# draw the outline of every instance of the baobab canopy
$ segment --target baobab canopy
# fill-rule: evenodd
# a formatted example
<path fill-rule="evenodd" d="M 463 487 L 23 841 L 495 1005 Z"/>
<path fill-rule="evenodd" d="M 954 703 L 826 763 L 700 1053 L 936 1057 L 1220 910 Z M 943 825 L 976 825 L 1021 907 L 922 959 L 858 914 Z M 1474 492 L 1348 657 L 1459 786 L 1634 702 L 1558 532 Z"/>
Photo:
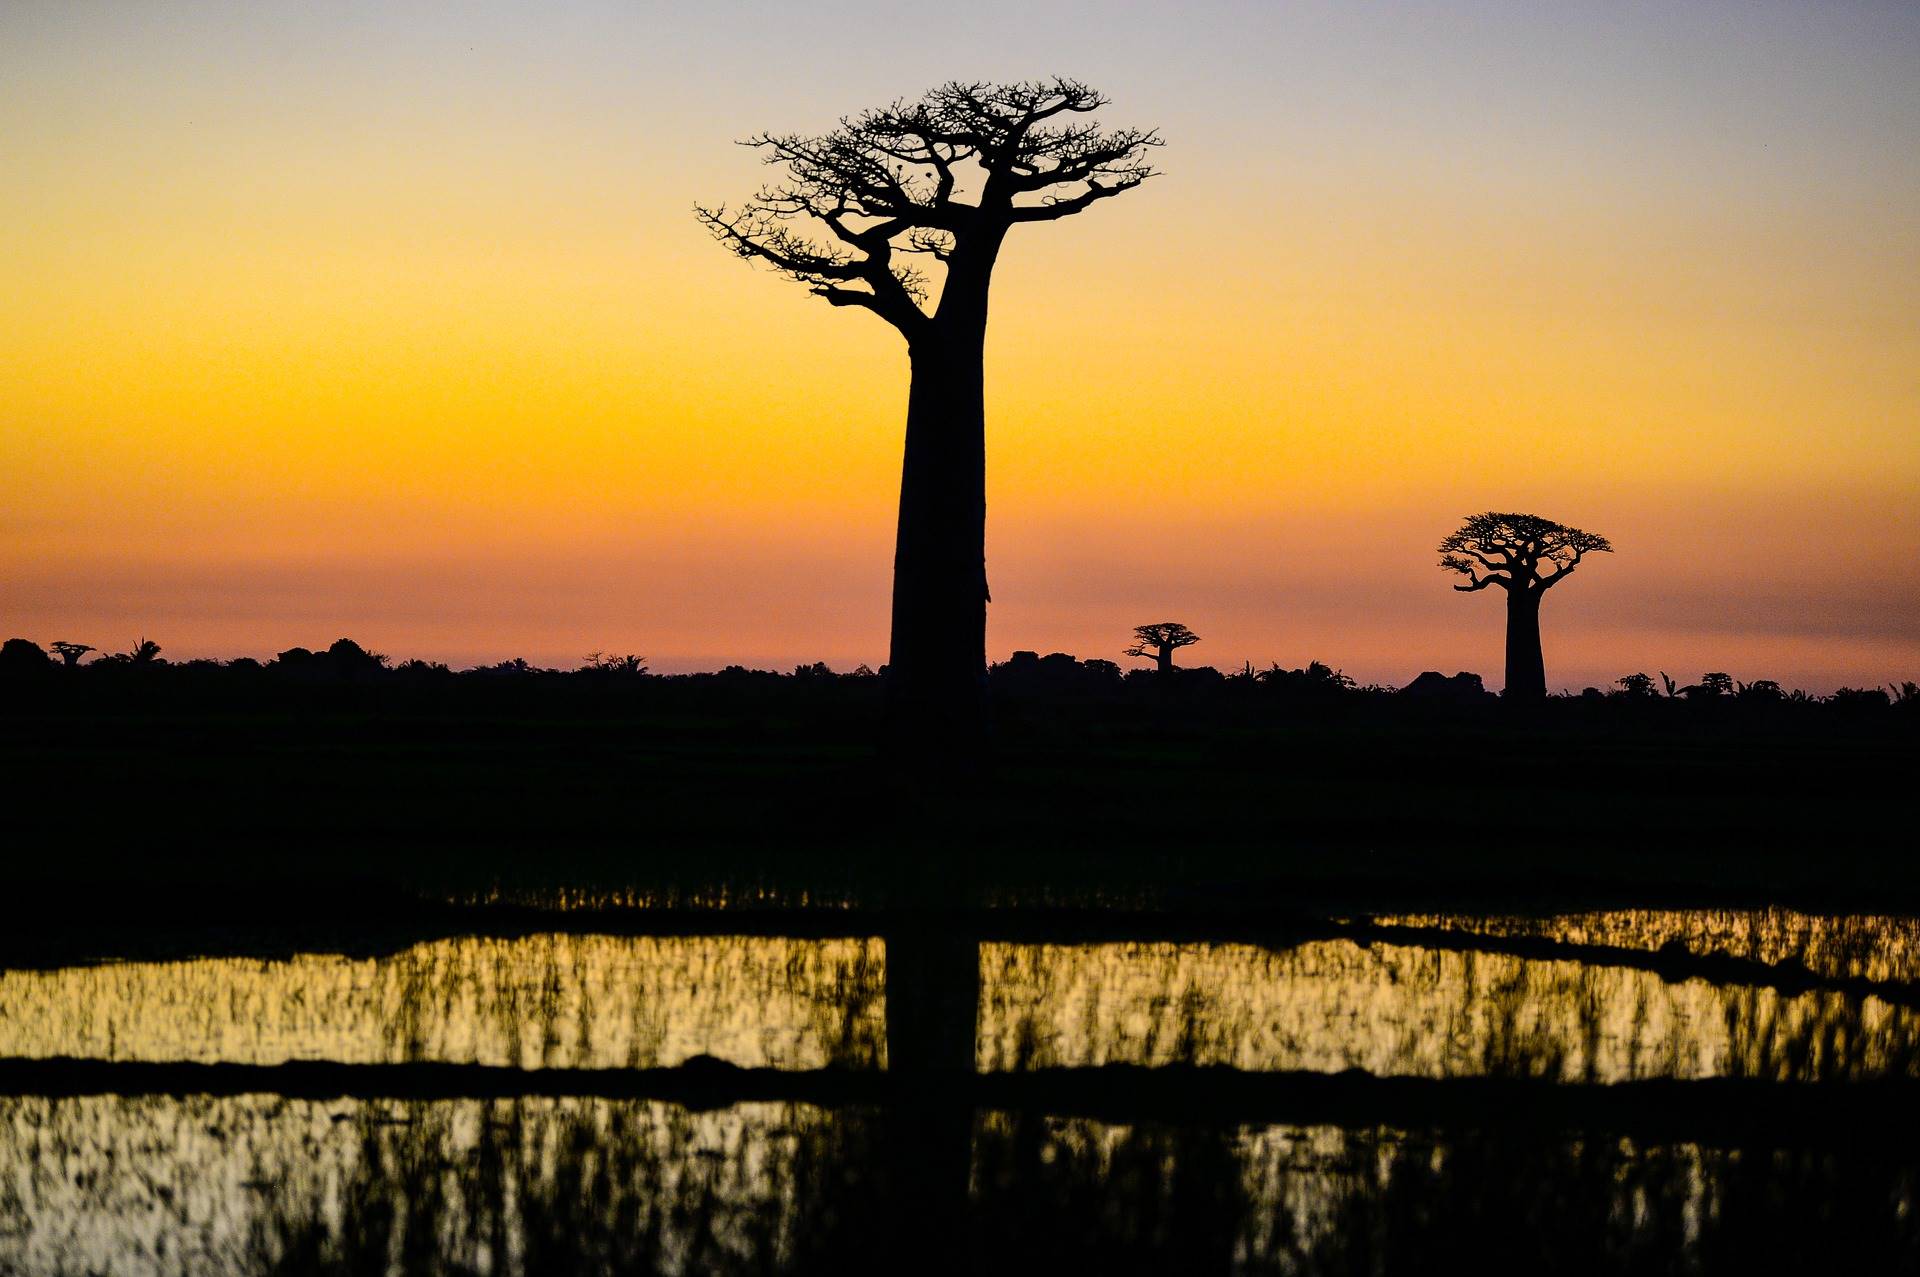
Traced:
<path fill-rule="evenodd" d="M 1542 591 L 1567 576 L 1588 553 L 1613 551 L 1607 538 L 1530 514 L 1488 512 L 1473 515 L 1440 543 L 1440 567 L 1469 576 L 1469 584 L 1456 586 L 1456 590 L 1475 591 L 1492 584 L 1510 590 L 1516 587 Z M 1552 569 L 1542 575 L 1543 566 Z"/>
<path fill-rule="evenodd" d="M 1161 142 L 1154 131 L 1129 128 L 1106 130 L 1083 118 L 1107 104 L 1107 97 L 1075 80 L 1059 78 L 1005 85 L 949 82 L 920 97 L 847 117 L 825 135 L 763 133 L 744 140 L 783 173 L 753 198 L 733 208 L 696 206 L 696 214 L 721 243 L 746 260 L 765 262 L 834 305 L 863 307 L 885 318 L 912 341 L 930 324 L 971 305 L 970 263 L 989 266 L 1002 238 L 1013 224 L 1059 220 L 1138 186 L 1154 174 L 1144 156 Z M 936 297 L 934 273 L 946 276 Z"/>

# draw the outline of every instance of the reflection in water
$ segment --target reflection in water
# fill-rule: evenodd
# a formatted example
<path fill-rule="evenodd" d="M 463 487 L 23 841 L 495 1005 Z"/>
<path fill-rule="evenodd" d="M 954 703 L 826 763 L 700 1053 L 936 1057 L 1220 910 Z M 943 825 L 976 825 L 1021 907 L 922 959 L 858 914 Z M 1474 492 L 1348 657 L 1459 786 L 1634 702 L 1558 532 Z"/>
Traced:
<path fill-rule="evenodd" d="M 871 1249 L 874 1225 L 861 1175 L 868 1121 L 795 1106 L 745 1105 L 706 1114 L 645 1102 L 515 1100 L 369 1104 L 304 1102 L 246 1095 L 230 1099 L 0 1099 L 0 1271 L 201 1273 L 734 1272 L 814 1270 L 816 1257 L 842 1264 Z"/>
<path fill-rule="evenodd" d="M 484 890 L 456 893 L 445 897 L 446 904 L 483 910 L 500 907 L 564 913 L 583 912 L 625 912 L 679 910 L 730 911 L 741 913 L 789 911 L 851 911 L 859 905 L 858 895 L 849 888 L 781 886 L 761 881 L 732 881 L 694 886 L 608 887 L 555 887 L 551 885 L 492 886 Z"/>
<path fill-rule="evenodd" d="M 1113 1272 L 1392 1273 L 1910 1272 L 1920 1256 L 1914 1209 L 1920 1159 L 1893 1145 L 1834 1153 L 1802 1150 L 1726 1150 L 1690 1144 L 1640 1146 L 1604 1135 L 1567 1137 L 1506 1126 L 1452 1133 L 1296 1126 L 1231 1129 L 1120 1127 L 1060 1119 L 996 1120 L 984 1124 L 977 1154 L 983 1188 L 976 1209 L 982 1253 L 1021 1254 L 1036 1270 Z"/>
<path fill-rule="evenodd" d="M 1611 1082 L 1656 1077 L 1736 1076 L 1774 1080 L 1817 1080 L 1920 1073 L 1920 1013 L 1880 1001 L 1823 990 L 1788 996 L 1770 989 L 1667 980 L 1644 970 L 1339 940 L 1274 950 L 1242 945 L 984 946 L 979 1062 L 984 1069 L 1178 1063 L 1225 1065 L 1254 1071 L 1362 1069 L 1379 1075 L 1536 1077 L 1550 1080 Z"/>
<path fill-rule="evenodd" d="M 1581 1082 L 1724 1077 L 1837 1084 L 1821 1094 L 1895 1095 L 1846 1083 L 1920 1077 L 1920 1012 L 1865 993 L 1675 978 L 1628 963 L 1476 951 L 1474 944 L 983 944 L 953 917 L 879 940 L 540 936 L 432 942 L 378 959 L 205 960 L 0 972 L 0 1056 L 216 1061 L 466 1062 L 545 1069 L 673 1066 L 703 1056 L 776 1069 L 886 1069 L 892 1089 L 875 1109 L 752 1102 L 706 1112 L 653 1101 L 594 1099 L 307 1101 L 267 1096 L 0 1098 L 0 1273 L 826 1273 L 1022 1270 L 1273 1273 L 1913 1271 L 1920 1267 L 1920 1153 L 1884 1131 L 1783 1127 L 1757 1107 L 1749 1129 L 1685 1127 L 1705 1144 L 1639 1142 L 1593 1126 L 1605 1108 L 1560 1109 L 1559 1126 L 1474 1108 L 1488 1088 L 1441 1083 L 1463 1105 L 1418 1111 L 1440 1129 L 1391 1129 L 1371 1110 L 1301 1110 L 1303 1125 L 1146 1123 L 1134 1075 L 1109 1072 L 1098 1120 L 975 1108 L 968 1073 L 1121 1063 Z M 1560 919 L 1567 942 L 1651 948 L 1752 941 L 1743 955 L 1793 953 L 1852 974 L 1906 971 L 1909 931 L 1836 921 L 1791 943 L 1776 921 L 1675 923 L 1665 914 Z M 1046 1079 L 1000 1077 L 993 1102 L 1018 1109 Z"/>
<path fill-rule="evenodd" d="M 220 1099 L 0 1099 L 0 1272 L 520 1274 L 1009 1271 L 1324 1273 L 1641 1271 L 1908 1271 L 1920 1257 L 1914 1209 L 1920 1157 L 1890 1145 L 1846 1150 L 1734 1150 L 1498 1129 L 1449 1133 L 1305 1126 L 1230 1128 L 1134 1126 L 988 1113 L 975 1121 L 964 1228 L 941 1227 L 903 1185 L 885 1114 L 758 1104 L 703 1114 L 646 1102 L 525 1100 L 328 1104 L 244 1097 Z"/>
<path fill-rule="evenodd" d="M 306 954 L 287 960 L 207 959 L 0 972 L 0 1055 L 272 1063 L 301 1058 L 363 1063 L 433 1060 L 525 1067 L 661 1067 L 706 1054 L 743 1066 L 804 1069 L 836 1064 L 871 1068 L 884 1061 L 883 948 L 878 940 L 795 941 L 736 937 L 669 938 L 539 935 L 513 939 L 461 938 L 423 944 L 378 959 Z"/>
<path fill-rule="evenodd" d="M 1723 1076 L 1798 1081 L 1920 1075 L 1920 1010 L 1821 988 L 1801 993 L 1663 977 L 1631 968 L 1333 939 L 1278 949 L 1232 944 L 974 945 L 968 938 L 918 935 L 866 940 L 538 935 L 513 939 L 464 938 L 423 944 L 380 959 L 307 954 L 290 960 L 216 959 L 0 972 L 0 1055 L 269 1063 L 306 1058 L 358 1063 L 438 1060 L 529 1067 L 661 1067 L 706 1054 L 743 1066 L 879 1068 L 909 1041 L 923 1041 L 929 1067 L 997 1070 L 1109 1064 L 1221 1064 L 1254 1071 L 1363 1069 L 1380 1075 L 1537 1077 L 1571 1082 Z M 891 999 L 888 956 L 903 966 Z"/>
<path fill-rule="evenodd" d="M 1757 909 L 1617 910 L 1536 916 L 1514 915 L 1412 915 L 1378 918 L 1382 924 L 1450 929 L 1485 936 L 1543 938 L 1574 944 L 1605 945 L 1651 951 L 1675 945 L 1696 956 L 1715 955 L 1770 964 L 1796 963 L 1819 975 L 1885 981 L 1920 981 L 1920 918 L 1858 915 L 1823 916 L 1776 908 Z"/>

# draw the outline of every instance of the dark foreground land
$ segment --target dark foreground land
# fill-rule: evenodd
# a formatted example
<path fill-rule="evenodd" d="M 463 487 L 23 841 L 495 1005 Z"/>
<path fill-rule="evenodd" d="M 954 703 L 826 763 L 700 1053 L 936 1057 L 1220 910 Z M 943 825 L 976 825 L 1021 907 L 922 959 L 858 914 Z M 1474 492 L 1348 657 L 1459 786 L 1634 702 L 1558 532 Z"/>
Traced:
<path fill-rule="evenodd" d="M 395 670 L 341 645 L 263 667 L 118 662 L 0 673 L 0 760 L 7 833 L 0 898 L 0 1272 L 401 1273 L 1630 1273 L 1920 1270 L 1920 881 L 1909 827 L 1920 705 L 1908 692 L 1806 700 L 1759 689 L 1501 702 L 1456 679 L 1414 693 L 1352 688 L 1327 670 L 1133 677 L 1052 657 L 995 669 L 988 741 L 933 778 L 884 746 L 880 680 L 818 671 L 659 678 L 628 672 Z"/>
<path fill-rule="evenodd" d="M 815 671 L 670 677 L 599 672 L 389 670 L 317 657 L 304 666 L 93 665 L 8 678 L 0 690 L 0 763 L 11 835 L 4 909 L 14 925 L 241 911 L 255 920 L 411 908 L 426 900 L 566 891 L 666 904 L 716 901 L 849 906 L 1038 904 L 1202 910 L 1770 903 L 1822 908 L 1913 906 L 1920 898 L 1910 819 L 1920 745 L 1920 703 L 1874 691 L 1819 702 L 1773 695 L 1564 697 L 1518 706 L 1453 683 L 1423 695 L 1350 687 L 1321 667 L 1247 679 L 1197 672 L 1117 679 L 1096 663 L 995 667 L 990 739 L 977 756 L 933 784 L 882 749 L 881 680 Z"/>

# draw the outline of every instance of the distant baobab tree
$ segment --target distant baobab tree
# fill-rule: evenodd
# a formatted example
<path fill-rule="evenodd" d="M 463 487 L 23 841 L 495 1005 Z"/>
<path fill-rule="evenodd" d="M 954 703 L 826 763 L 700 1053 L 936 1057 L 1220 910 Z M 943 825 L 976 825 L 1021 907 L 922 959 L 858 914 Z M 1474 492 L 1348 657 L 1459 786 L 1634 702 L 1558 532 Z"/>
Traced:
<path fill-rule="evenodd" d="M 96 649 L 91 645 L 66 641 L 57 641 L 51 644 L 52 651 L 59 656 L 66 667 L 72 667 L 78 664 L 82 656 Z"/>
<path fill-rule="evenodd" d="M 1495 585 L 1507 594 L 1507 616 L 1505 694 L 1514 699 L 1545 697 L 1546 687 L 1539 623 L 1540 600 L 1544 592 L 1568 576 L 1587 554 L 1613 551 L 1607 538 L 1529 514 L 1487 512 L 1472 516 L 1439 544 L 1440 567 L 1469 577 L 1469 583 L 1453 587 L 1460 591 L 1476 591 Z"/>
<path fill-rule="evenodd" d="M 1136 643 L 1124 653 L 1133 657 L 1152 657 L 1156 662 L 1156 671 L 1164 673 L 1174 670 L 1173 653 L 1179 648 L 1200 642 L 1200 638 L 1183 624 L 1171 621 L 1135 626 Z"/>
<path fill-rule="evenodd" d="M 991 276 L 1006 237 L 1014 226 L 1060 220 L 1141 185 L 1154 174 L 1144 158 L 1160 142 L 1154 131 L 1101 129 L 1086 117 L 1109 102 L 1105 96 L 1074 80 L 1058 78 L 1013 84 L 947 83 L 918 98 L 850 116 L 823 135 L 760 134 L 745 141 L 782 173 L 752 199 L 734 208 L 696 206 L 696 214 L 718 241 L 745 260 L 764 262 L 835 307 L 865 308 L 895 327 L 907 344 L 911 370 L 895 560 L 888 692 L 896 717 L 928 726 L 974 719 L 984 687 L 986 606 L 983 357 Z"/>

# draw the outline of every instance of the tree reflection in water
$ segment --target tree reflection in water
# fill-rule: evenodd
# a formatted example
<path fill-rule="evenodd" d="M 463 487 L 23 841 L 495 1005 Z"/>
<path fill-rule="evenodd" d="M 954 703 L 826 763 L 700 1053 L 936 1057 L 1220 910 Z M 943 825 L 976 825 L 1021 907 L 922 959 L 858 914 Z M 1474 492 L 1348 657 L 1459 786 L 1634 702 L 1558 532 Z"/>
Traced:
<path fill-rule="evenodd" d="M 0 1100 L 9 1158 L 0 1175 L 0 1271 L 336 1274 L 837 1273 L 960 1271 L 1339 1274 L 1462 1271 L 1551 1273 L 1911 1271 L 1920 1254 L 1913 1213 L 1919 1158 L 1891 1142 L 1832 1150 L 1647 1145 L 1601 1136 L 1571 1138 L 1507 1124 L 1449 1133 L 1305 1126 L 1135 1126 L 989 1112 L 974 1121 L 970 1189 L 950 1212 L 920 1198 L 927 1178 L 901 1175 L 884 1113 L 756 1104 L 704 1114 L 647 1102 L 589 1100 L 324 1104 L 241 1097 L 222 1100 Z"/>
<path fill-rule="evenodd" d="M 0 1098 L 0 1272 L 541 1274 L 966 1272 L 1255 1273 L 1914 1271 L 1920 1263 L 1911 1121 L 1824 1130 L 1782 1123 L 1762 1105 L 1707 1137 L 1609 1110 L 1632 1137 L 1565 1106 L 1553 1121 L 1458 1103 L 1394 1128 L 1371 1108 L 1235 1124 L 1202 1103 L 1170 1117 L 1109 1084 L 1093 1118 L 1050 1115 L 1008 1083 L 1027 1070 L 1118 1064 L 1367 1070 L 1447 1090 L 1487 1077 L 1551 1088 L 1651 1078 L 1718 1078 L 1833 1095 L 1904 1095 L 1920 1070 L 1920 1020 L 1911 1004 L 1822 986 L 1797 992 L 1512 953 L 1329 940 L 1292 945 L 983 945 L 956 922 L 928 920 L 884 938 L 884 999 L 876 943 L 651 943 L 609 939 L 445 946 L 401 955 L 402 979 L 371 970 L 385 1019 L 320 1018 L 373 1064 L 391 1028 L 402 1056 L 554 1065 L 685 1061 L 688 1050 L 723 1047 L 754 1063 L 888 1073 L 871 1106 L 758 1102 L 703 1109 L 639 1099 L 302 1100 L 264 1096 Z M 47 1054 L 116 1030 L 112 1011 L 156 988 L 190 988 L 187 973 L 128 969 L 11 975 L 14 1038 Z M 348 978 L 326 1004 L 309 999 L 295 969 L 261 968 L 247 977 L 273 1007 L 363 1009 Z M 1152 1075 L 1206 1086 L 1205 1068 Z M 82 979 L 99 1000 L 81 1006 L 66 997 Z M 214 1004 L 208 1026 L 241 1022 Z"/>

